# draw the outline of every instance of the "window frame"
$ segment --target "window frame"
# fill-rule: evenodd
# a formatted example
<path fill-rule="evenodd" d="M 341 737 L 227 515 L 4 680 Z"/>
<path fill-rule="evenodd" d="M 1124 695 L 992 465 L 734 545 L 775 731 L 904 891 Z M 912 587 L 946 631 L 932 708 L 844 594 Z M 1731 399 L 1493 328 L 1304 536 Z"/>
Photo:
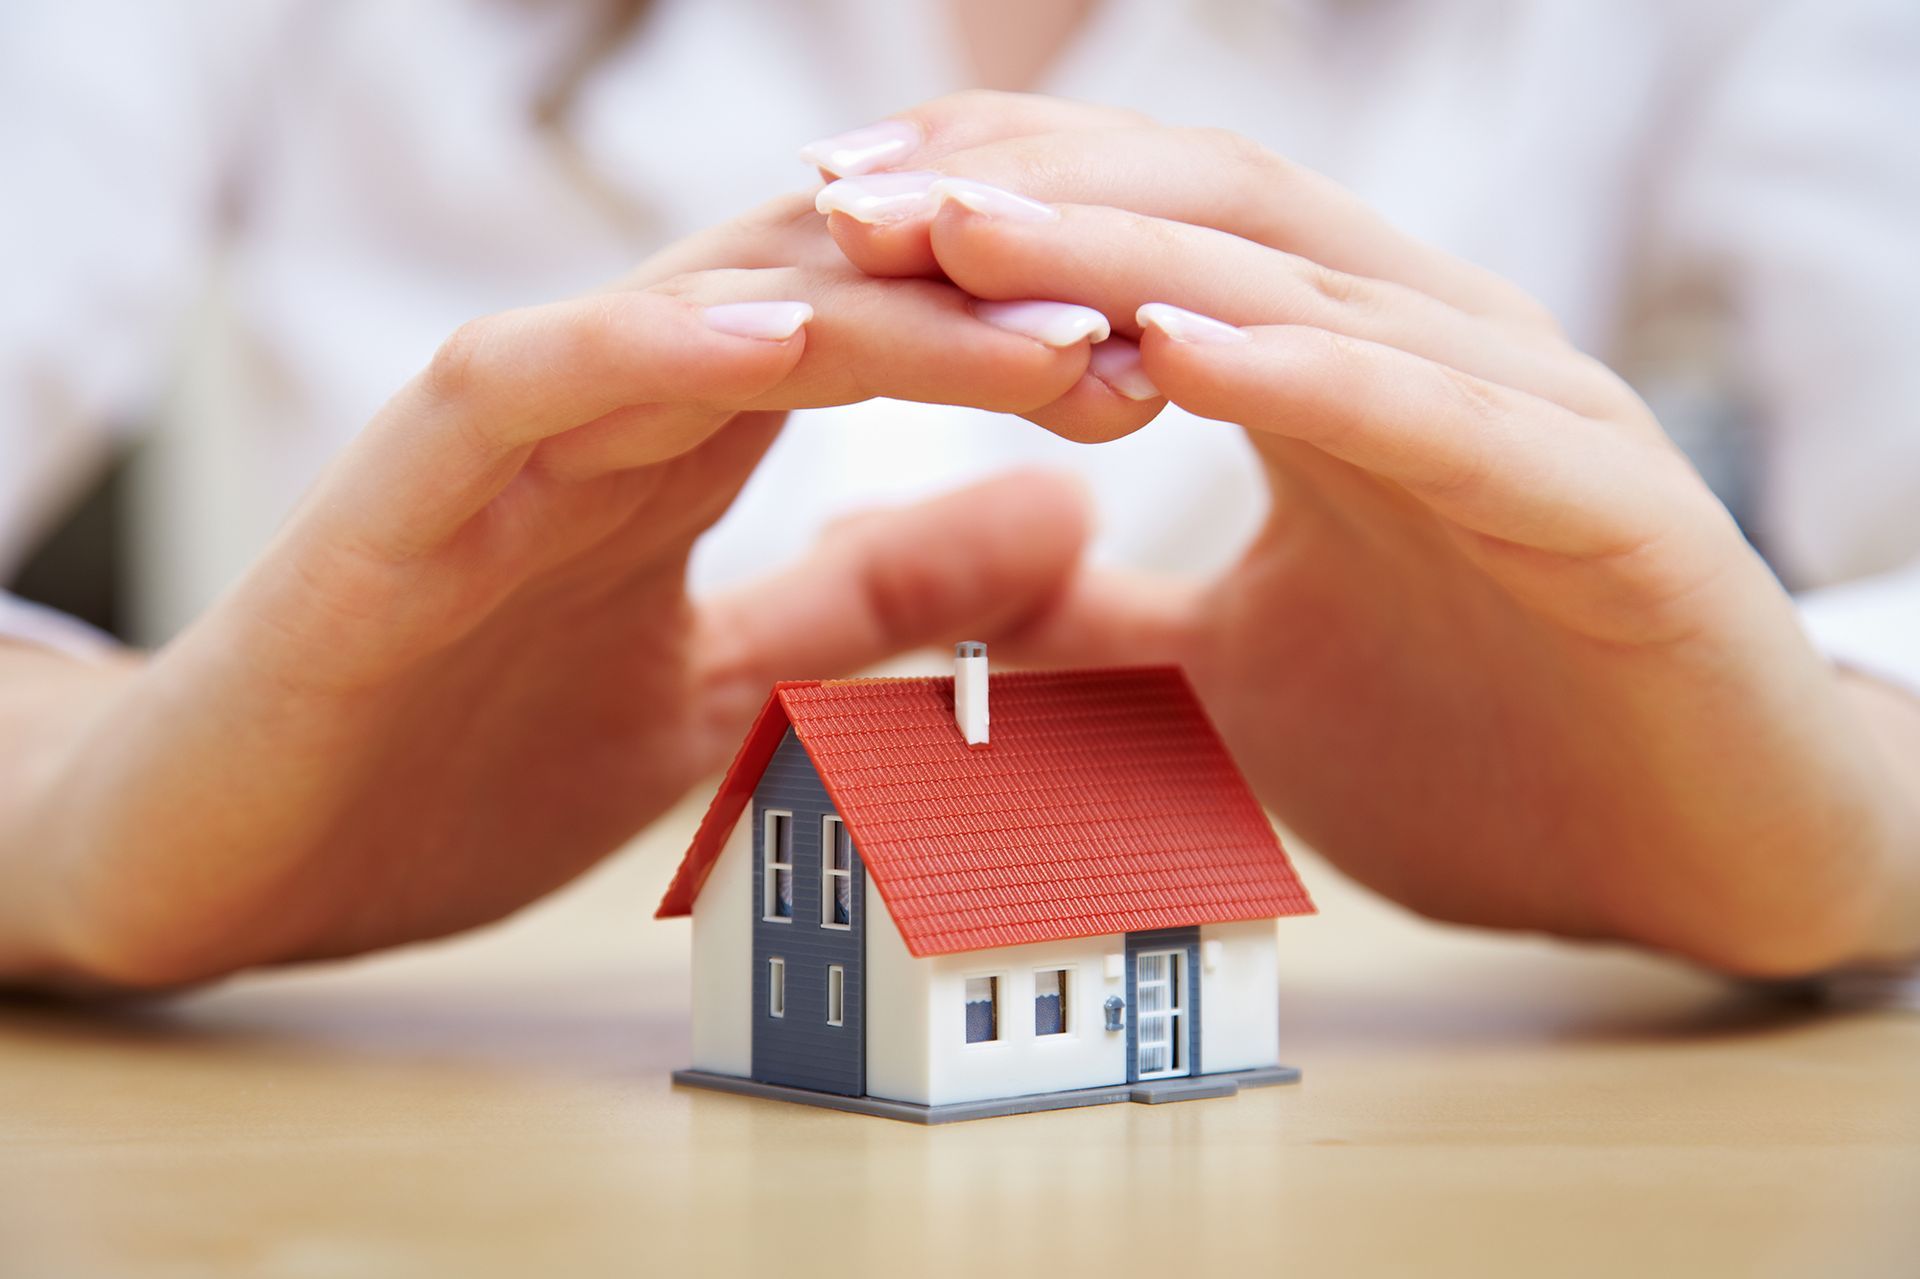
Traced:
<path fill-rule="evenodd" d="M 791 923 L 795 919 L 791 909 L 785 915 L 774 913 L 779 900 L 776 892 L 777 872 L 784 869 L 788 877 L 790 896 L 798 896 L 791 891 L 794 883 L 793 840 L 793 811 L 768 808 L 762 812 L 762 922 Z M 786 861 L 779 861 L 776 856 L 780 849 L 774 834 L 777 822 L 784 822 Z"/>
<path fill-rule="evenodd" d="M 1069 964 L 1054 964 L 1033 969 L 1034 984 L 1033 995 L 1036 1015 L 1034 1037 L 1041 1042 L 1070 1038 L 1077 1033 L 1077 1018 L 1071 1011 L 1073 990 L 1077 984 L 1076 967 Z M 1040 997 L 1039 980 L 1043 974 L 1057 974 L 1059 979 L 1060 1030 L 1043 1033 L 1038 1030 L 1038 1006 Z"/>
<path fill-rule="evenodd" d="M 962 976 L 962 1043 L 966 1049 L 979 1049 L 1008 1042 L 1002 1010 L 1002 998 L 1009 975 L 999 972 L 966 974 Z M 966 1011 L 972 1001 L 968 997 L 968 986 L 975 980 L 986 980 L 989 985 L 993 1035 L 989 1038 L 976 1040 L 967 1038 Z"/>
<path fill-rule="evenodd" d="M 833 813 L 822 816 L 820 877 L 821 889 L 820 927 L 839 931 L 849 931 L 853 926 L 854 909 L 852 887 L 853 850 L 850 835 L 847 836 L 848 861 L 845 870 L 835 868 L 832 855 L 837 851 L 837 839 L 833 832 L 846 833 L 845 821 Z M 845 879 L 848 889 L 848 917 L 845 923 L 832 919 L 833 909 L 837 903 L 836 879 Z"/>
<path fill-rule="evenodd" d="M 845 1025 L 845 966 L 841 964 L 831 964 L 827 966 L 826 1022 L 829 1026 L 838 1027 Z"/>
<path fill-rule="evenodd" d="M 786 960 L 780 956 L 771 956 L 768 961 L 769 984 L 768 1015 L 775 1018 L 784 1018 L 786 1014 Z"/>

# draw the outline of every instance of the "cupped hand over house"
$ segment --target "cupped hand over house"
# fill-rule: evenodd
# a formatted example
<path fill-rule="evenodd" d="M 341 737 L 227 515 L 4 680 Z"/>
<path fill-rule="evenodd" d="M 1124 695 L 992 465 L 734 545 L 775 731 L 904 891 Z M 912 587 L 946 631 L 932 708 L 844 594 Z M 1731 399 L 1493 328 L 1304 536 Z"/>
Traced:
<path fill-rule="evenodd" d="M 1307 841 L 1363 881 L 1431 916 L 1483 924 L 1632 940 L 1736 971 L 1779 975 L 1920 946 L 1916 797 L 1899 786 L 1869 690 L 1849 685 L 1806 642 L 1786 594 L 1642 402 L 1607 368 L 1573 348 L 1544 309 L 1512 284 L 1406 236 L 1330 182 L 1232 135 L 1097 118 L 1037 131 L 1030 101 L 975 97 L 937 102 L 892 122 L 891 172 L 851 172 L 818 200 L 848 258 L 880 277 L 945 279 L 982 298 L 1050 297 L 1099 309 L 1140 352 L 1129 386 L 1247 430 L 1272 493 L 1272 515 L 1240 564 L 1206 586 L 1083 574 L 1062 606 L 1025 634 L 1024 656 L 1054 662 L 1178 661 L 1190 671 L 1264 799 Z"/>
<path fill-rule="evenodd" d="M 48 692 L 30 717 L 34 767 L 3 798 L 0 979 L 39 985 L 154 987 L 205 979 L 246 965 L 339 955 L 446 933 L 499 917 L 583 871 L 722 762 L 774 678 L 851 670 L 930 640 L 998 635 L 1044 610 L 1066 581 L 1084 536 L 1077 491 L 1043 475 L 1014 475 L 914 509 L 858 517 L 833 530 L 798 569 L 701 606 L 682 587 L 692 541 L 721 514 L 779 428 L 784 410 L 884 395 L 1024 413 L 1072 433 L 1119 434 L 1159 408 L 1121 396 L 1087 371 L 1098 314 L 1056 305 L 981 310 L 946 282 L 871 279 L 844 262 L 805 197 L 792 197 L 667 250 L 619 285 L 588 297 L 482 319 L 459 330 L 339 458 L 263 557 L 207 615 L 151 659 L 87 668 L 15 647 L 0 656 Z"/>

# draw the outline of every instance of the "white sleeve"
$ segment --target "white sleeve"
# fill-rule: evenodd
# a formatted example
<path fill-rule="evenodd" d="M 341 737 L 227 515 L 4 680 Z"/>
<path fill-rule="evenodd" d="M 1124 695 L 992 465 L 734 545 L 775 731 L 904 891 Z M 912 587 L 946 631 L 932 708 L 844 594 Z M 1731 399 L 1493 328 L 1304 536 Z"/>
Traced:
<path fill-rule="evenodd" d="M 1778 0 L 1741 11 L 1752 16 L 1692 81 L 1701 98 L 1674 131 L 1668 176 L 1656 198 L 1649 248 L 1654 270 L 1711 297 L 1723 319 L 1724 357 L 1758 447 L 1745 517 L 1757 544 L 1796 591 L 1885 574 L 1920 560 L 1920 176 L 1920 73 L 1920 7 L 1911 0 Z"/>
<path fill-rule="evenodd" d="M 121 433 L 151 411 L 179 342 L 181 323 L 205 281 L 235 131 L 246 114 L 232 95 L 269 19 L 217 0 L 177 0 L 171 3 L 103 3 L 99 0 L 13 0 L 0 8 L 0 265 L 0 583 L 98 472 Z"/>
<path fill-rule="evenodd" d="M 1920 561 L 1894 573 L 1812 592 L 1800 597 L 1801 615 L 1815 643 L 1838 664 L 1903 688 L 1920 697 Z"/>
<path fill-rule="evenodd" d="M 0 591 L 0 642 L 23 642 L 83 659 L 96 659 L 115 651 L 118 645 L 110 636 L 70 616 Z"/>

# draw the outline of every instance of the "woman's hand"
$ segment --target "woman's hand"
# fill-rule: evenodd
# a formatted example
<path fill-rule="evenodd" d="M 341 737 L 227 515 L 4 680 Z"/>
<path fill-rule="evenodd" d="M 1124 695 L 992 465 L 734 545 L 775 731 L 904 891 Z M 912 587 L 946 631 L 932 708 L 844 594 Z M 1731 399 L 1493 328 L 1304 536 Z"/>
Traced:
<path fill-rule="evenodd" d="M 970 146 L 897 160 L 947 178 L 873 216 L 860 176 L 827 188 L 820 201 L 847 256 L 877 276 L 938 276 L 982 298 L 1045 296 L 1095 307 L 1141 344 L 1144 376 L 1176 404 L 1247 428 L 1274 498 L 1268 525 L 1236 569 L 1205 589 L 1088 576 L 1024 637 L 1031 656 L 1091 662 L 1177 660 L 1190 670 L 1262 796 L 1310 843 L 1377 889 L 1438 918 L 1642 942 L 1750 974 L 1788 974 L 1920 944 L 1914 808 L 1829 667 L 1804 640 L 1789 600 L 1720 505 L 1629 388 L 1566 341 L 1544 309 L 1508 283 L 1400 234 L 1345 192 L 1229 134 L 1128 126 L 1035 133 L 1018 122 L 995 135 L 993 100 L 937 103 L 907 118 L 924 137 L 941 138 L 966 114 Z"/>
<path fill-rule="evenodd" d="M 1064 430 L 1111 435 L 1140 424 L 1159 407 L 1120 397 L 1087 372 L 1091 315 L 1068 307 L 977 315 L 951 284 L 870 279 L 846 265 L 804 199 L 794 197 L 670 249 L 606 293 L 475 322 L 460 331 L 350 446 L 242 583 L 153 661 L 86 667 L 0 645 L 0 724 L 9 743 L 33 741 L 0 774 L 0 979 L 145 988 L 198 980 L 249 964 L 338 955 L 446 933 L 499 917 L 586 869 L 725 759 L 774 678 L 838 673 L 958 632 L 998 635 L 1046 608 L 1076 562 L 1084 521 L 1073 491 L 1041 476 L 1014 476 L 916 509 L 847 521 L 797 570 L 701 608 L 682 589 L 692 541 L 721 514 L 777 430 L 784 409 L 890 395 L 1024 412 Z"/>

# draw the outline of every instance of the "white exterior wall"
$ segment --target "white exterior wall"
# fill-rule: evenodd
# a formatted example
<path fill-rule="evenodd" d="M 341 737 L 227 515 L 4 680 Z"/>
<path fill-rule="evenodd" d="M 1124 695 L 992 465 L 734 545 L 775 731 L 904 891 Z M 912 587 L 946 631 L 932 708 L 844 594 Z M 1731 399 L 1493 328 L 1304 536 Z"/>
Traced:
<path fill-rule="evenodd" d="M 697 1069 L 744 1077 L 752 1073 L 752 962 L 751 823 L 750 810 L 737 823 L 694 903 L 692 961 L 692 1065 Z"/>
<path fill-rule="evenodd" d="M 1102 1005 L 1109 995 L 1124 995 L 1123 938 L 1116 936 L 923 958 L 911 956 L 878 893 L 869 890 L 866 941 L 867 1090 L 873 1096 L 925 1105 L 933 1105 L 1112 1084 L 1125 1081 L 1125 1031 L 1105 1032 Z M 965 979 L 988 974 L 1000 978 L 999 1040 L 969 1045 L 965 1040 Z M 1034 971 L 1043 969 L 1069 969 L 1066 1033 L 1056 1036 L 1034 1036 Z"/>
<path fill-rule="evenodd" d="M 866 878 L 865 981 L 866 1087 L 871 1096 L 923 1105 L 930 1104 L 930 1067 L 929 998 L 933 960 L 912 957 L 870 875 Z"/>
<path fill-rule="evenodd" d="M 1109 994 L 1124 997 L 1124 938 L 1116 935 L 940 956 L 931 960 L 929 1011 L 930 1102 L 935 1105 L 1123 1083 L 1126 1077 L 1125 1030 L 1105 1031 L 1102 1005 Z M 974 1044 L 965 1042 L 965 980 L 977 976 L 999 977 L 998 1040 Z M 1066 1032 L 1059 1035 L 1034 1035 L 1035 970 L 1069 969 Z"/>
<path fill-rule="evenodd" d="M 1201 933 L 1200 1064 L 1205 1073 L 1273 1066 L 1279 1063 L 1279 1033 L 1278 1026 L 1279 970 L 1277 920 L 1261 920 L 1202 926 Z"/>
<path fill-rule="evenodd" d="M 869 877 L 865 897 L 865 1004 L 867 1092 L 874 1097 L 932 1105 L 1115 1084 L 1126 1080 L 1125 1031 L 1105 1031 L 1103 1003 L 1110 994 L 1124 997 L 1124 936 L 1117 935 L 925 958 L 912 957 Z M 742 1078 L 751 1074 L 752 974 L 750 824 L 739 821 L 696 901 L 693 918 L 693 1066 Z M 1276 922 L 1261 920 L 1201 928 L 1201 1063 L 1208 1073 L 1277 1065 L 1279 970 Z M 1034 973 L 1053 968 L 1069 969 L 1068 1031 L 1059 1037 L 1033 1035 Z M 970 976 L 1000 978 L 999 1040 L 978 1044 L 965 1043 L 965 983 Z"/>

